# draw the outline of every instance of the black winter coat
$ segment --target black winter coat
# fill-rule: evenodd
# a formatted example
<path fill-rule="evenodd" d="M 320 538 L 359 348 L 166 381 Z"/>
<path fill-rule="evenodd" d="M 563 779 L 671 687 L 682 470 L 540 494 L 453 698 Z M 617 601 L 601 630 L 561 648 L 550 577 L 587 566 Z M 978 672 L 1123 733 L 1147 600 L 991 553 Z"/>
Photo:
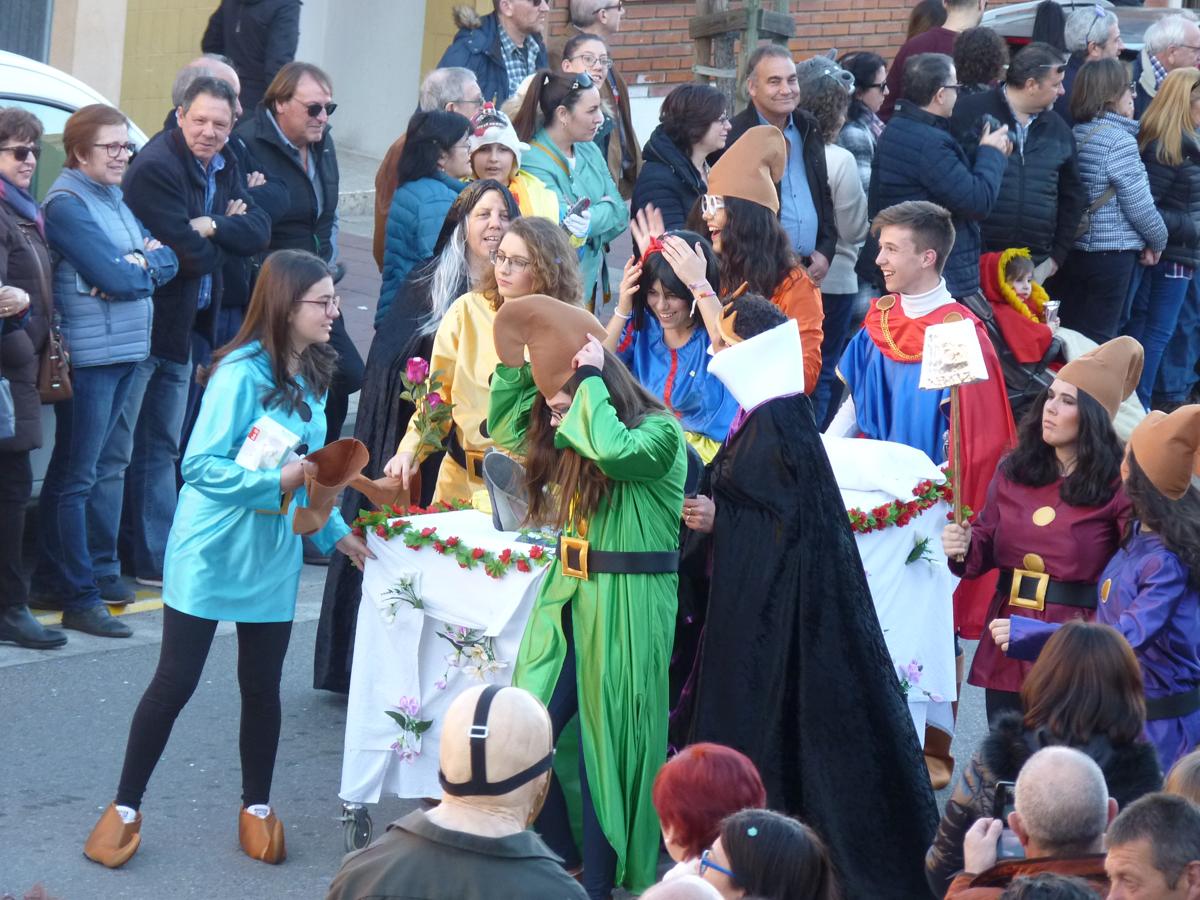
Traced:
<path fill-rule="evenodd" d="M 1152 142 L 1141 155 L 1148 174 L 1152 196 L 1168 230 L 1168 240 L 1161 261 L 1177 263 L 1194 268 L 1200 267 L 1200 146 L 1185 137 L 1183 144 L 1184 160 L 1180 166 L 1171 166 L 1159 161 L 1156 154 L 1157 142 Z"/>
<path fill-rule="evenodd" d="M 255 110 L 267 87 L 282 66 L 294 59 L 298 41 L 301 0 L 223 0 L 211 17 L 201 41 L 202 52 L 223 54 L 231 59 L 241 82 L 241 103 L 247 111 Z"/>
<path fill-rule="evenodd" d="M 990 732 L 966 766 L 948 801 L 935 838 L 926 856 L 926 877 L 935 897 L 944 897 L 954 875 L 963 869 L 963 838 L 976 819 L 997 816 L 993 806 L 996 784 L 1001 781 L 1014 782 L 1022 766 L 1038 749 L 1063 743 L 1043 729 L 1028 731 L 1019 713 L 1006 713 L 995 719 Z M 1143 795 L 1161 790 L 1162 778 L 1156 749 L 1152 744 L 1140 740 L 1130 744 L 1114 745 L 1105 737 L 1099 735 L 1084 745 L 1074 747 L 1094 759 L 1104 774 L 1109 794 L 1122 809 Z"/>
<path fill-rule="evenodd" d="M 284 185 L 289 202 L 284 208 L 272 211 L 270 250 L 299 249 L 314 253 L 327 262 L 332 260 L 332 236 L 338 200 L 339 172 L 333 139 L 328 127 L 321 141 L 309 145 L 308 151 L 313 157 L 321 188 L 321 201 L 319 214 L 316 192 L 295 151 L 286 144 L 270 118 L 272 113 L 261 106 L 250 116 L 240 122 L 234 136 L 243 140 L 268 181 Z"/>
<path fill-rule="evenodd" d="M 824 142 L 814 117 L 805 111 L 798 108 L 793 114 L 793 121 L 799 132 L 803 145 L 805 169 L 811 194 L 818 215 L 817 235 L 814 249 L 832 263 L 835 257 L 838 235 L 836 226 L 832 196 L 828 178 Z M 756 108 L 752 104 L 731 120 L 731 128 L 725 147 L 730 146 L 750 128 L 760 124 Z M 714 164 L 724 151 L 709 156 L 709 162 Z"/>
<path fill-rule="evenodd" d="M 12 285 L 26 291 L 30 296 L 30 309 L 21 317 L 0 319 L 0 374 L 9 380 L 15 410 L 16 428 L 14 436 L 0 441 L 0 452 L 18 452 L 36 449 L 42 445 L 41 402 L 37 387 L 40 355 L 46 343 L 53 306 L 50 257 L 47 244 L 34 223 L 20 216 L 11 206 L 0 199 L 0 284 Z"/>
<path fill-rule="evenodd" d="M 216 175 L 216 188 L 211 214 L 218 227 L 212 238 L 203 238 L 188 224 L 192 218 L 204 215 L 205 177 L 185 142 L 182 132 L 176 128 L 157 133 L 132 161 L 122 184 L 125 202 L 151 234 L 175 252 L 180 264 L 177 276 L 155 291 L 151 349 L 153 355 L 184 364 L 190 357 L 190 333 L 193 327 L 213 341 L 223 286 L 223 267 L 228 256 L 252 256 L 265 250 L 270 238 L 270 219 L 249 194 L 238 161 L 227 145 L 221 152 L 226 166 Z M 212 293 L 209 307 L 197 315 L 200 282 L 203 275 L 212 275 Z M 242 199 L 248 207 L 243 215 L 231 216 L 222 215 L 230 199 Z"/>
<path fill-rule="evenodd" d="M 706 189 L 705 182 L 683 149 L 670 139 L 660 125 L 655 129 L 643 150 L 643 164 L 632 194 L 631 215 L 635 216 L 638 210 L 651 203 L 660 210 L 667 230 L 685 229 L 688 216 L 696 202 Z"/>
<path fill-rule="evenodd" d="M 985 252 L 1001 251 L 1014 246 L 1027 246 L 1036 261 L 1051 256 L 1060 266 L 1074 243 L 1075 230 L 1087 205 L 1087 194 L 1078 173 L 1075 142 L 1071 130 L 1057 113 L 1043 112 L 1030 125 L 1023 152 L 1015 148 L 1008 158 L 1007 166 L 996 203 L 980 228 Z M 956 105 L 950 126 L 970 156 L 974 155 L 979 140 L 982 116 L 989 113 L 1008 126 L 1010 135 L 1016 135 L 1016 121 L 1001 86 L 982 94 L 961 98 Z"/>

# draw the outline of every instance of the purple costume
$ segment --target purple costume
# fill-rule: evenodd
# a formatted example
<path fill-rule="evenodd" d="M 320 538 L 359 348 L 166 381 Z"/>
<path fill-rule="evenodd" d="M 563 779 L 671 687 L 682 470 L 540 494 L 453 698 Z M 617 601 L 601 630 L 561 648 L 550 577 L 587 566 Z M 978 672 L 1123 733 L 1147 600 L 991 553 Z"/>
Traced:
<path fill-rule="evenodd" d="M 1154 714 L 1155 701 L 1193 691 L 1200 687 L 1200 593 L 1189 584 L 1189 569 L 1165 546 L 1158 535 L 1137 530 L 1132 538 L 1111 560 L 1101 576 L 1096 621 L 1115 627 L 1128 641 L 1137 655 L 1143 675 L 1150 716 Z M 1200 708 L 1181 716 L 1148 719 L 1145 734 L 1155 744 L 1164 772 L 1200 743 Z M 1058 625 L 1013 615 L 1008 656 L 1033 660 Z"/>

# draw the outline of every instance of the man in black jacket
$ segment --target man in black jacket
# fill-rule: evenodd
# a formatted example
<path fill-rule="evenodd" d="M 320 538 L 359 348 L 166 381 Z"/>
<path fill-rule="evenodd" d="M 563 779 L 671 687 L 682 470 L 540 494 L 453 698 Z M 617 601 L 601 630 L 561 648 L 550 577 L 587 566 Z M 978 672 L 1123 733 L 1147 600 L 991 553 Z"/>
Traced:
<path fill-rule="evenodd" d="M 328 126 L 336 105 L 332 100 L 332 85 L 328 75 L 316 65 L 293 61 L 282 68 L 267 89 L 260 106 L 237 127 L 236 137 L 243 139 L 258 162 L 267 181 L 285 184 L 290 203 L 272 222 L 270 250 L 297 249 L 310 251 L 332 265 L 337 260 L 337 212 L 339 172 L 333 139 Z M 365 364 L 347 333 L 344 318 L 335 318 L 330 342 L 339 355 L 334 381 L 330 387 L 326 407 L 327 443 L 340 437 L 348 409 L 349 396 L 360 388 Z"/>
<path fill-rule="evenodd" d="M 231 58 L 241 81 L 241 103 L 248 111 L 256 108 L 267 86 L 282 67 L 293 60 L 298 42 L 301 0 L 223 0 L 211 17 L 201 42 L 202 52 L 223 54 Z"/>
<path fill-rule="evenodd" d="M 836 252 L 837 235 L 831 191 L 829 187 L 823 140 L 815 119 L 808 113 L 797 108 L 799 91 L 795 64 L 787 47 L 776 44 L 766 44 L 756 50 L 749 59 L 747 84 L 752 104 L 732 119 L 726 147 L 731 146 L 748 128 L 765 124 L 774 125 L 782 131 L 788 144 L 788 161 L 782 182 L 778 185 L 781 200 L 780 219 L 813 280 L 820 285 Z M 721 154 L 715 154 L 709 161 L 714 162 Z"/>
<path fill-rule="evenodd" d="M 227 255 L 252 255 L 267 248 L 271 220 L 250 198 L 236 157 L 225 144 L 233 124 L 237 96 L 226 82 L 210 77 L 200 77 L 187 90 L 177 112 L 178 128 L 158 132 L 132 162 L 123 183 L 125 201 L 146 227 L 175 252 L 179 260 L 179 276 L 155 291 L 150 357 L 140 364 L 132 393 L 144 390 L 128 473 L 130 510 L 136 517 L 133 533 L 133 568 L 139 583 L 161 585 L 162 565 L 177 494 L 176 469 L 188 390 L 192 378 L 191 337 L 193 326 L 212 340 L 223 287 L 222 271 Z"/>
<path fill-rule="evenodd" d="M 983 117 L 989 114 L 1007 126 L 1014 143 L 996 202 L 981 228 L 985 253 L 1001 251 L 1014 246 L 1028 246 L 1038 267 L 1034 278 L 1042 283 L 1060 267 L 1074 241 L 1075 231 L 1088 200 L 1078 172 L 1075 141 L 1069 126 L 1057 115 L 1049 113 L 1056 99 L 1061 95 L 1066 63 L 1059 52 L 1045 43 L 1031 43 L 1012 58 L 1005 83 L 983 93 L 962 98 L 955 107 L 950 126 L 971 154 L 978 143 Z"/>

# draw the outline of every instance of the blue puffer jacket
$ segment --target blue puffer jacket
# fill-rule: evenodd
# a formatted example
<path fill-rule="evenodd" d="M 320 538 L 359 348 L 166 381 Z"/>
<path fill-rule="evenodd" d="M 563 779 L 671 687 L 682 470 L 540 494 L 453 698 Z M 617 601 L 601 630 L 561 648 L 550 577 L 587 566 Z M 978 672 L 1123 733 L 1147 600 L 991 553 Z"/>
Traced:
<path fill-rule="evenodd" d="M 498 18 L 495 12 L 480 17 L 469 6 L 461 5 L 454 8 L 454 20 L 459 30 L 438 64 L 438 68 L 463 67 L 474 71 L 484 98 L 493 101 L 498 108 L 511 95 L 501 47 Z M 547 53 L 544 43 L 531 35 L 528 40 L 536 40 L 538 47 L 537 69 L 548 68 Z"/>
<path fill-rule="evenodd" d="M 385 237 L 382 287 L 375 317 L 376 328 L 381 323 L 394 297 L 411 270 L 431 257 L 445 217 L 458 194 L 466 184 L 439 172 L 434 176 L 415 180 L 399 186 L 393 196 L 386 225 Z"/>
<path fill-rule="evenodd" d="M 878 141 L 868 200 L 869 215 L 872 219 L 880 210 L 904 201 L 923 200 L 937 203 L 951 212 L 957 236 L 945 266 L 944 273 L 948 289 L 955 298 L 975 292 L 979 286 L 979 262 L 981 243 L 978 222 L 987 216 L 996 201 L 1005 170 L 1006 157 L 998 150 L 986 146 L 980 149 L 972 166 L 962 148 L 950 133 L 948 118 L 932 114 L 902 99 Z M 859 262 L 859 273 L 876 284 L 881 284 L 873 263 L 879 246 L 874 238 L 868 238 Z"/>
<path fill-rule="evenodd" d="M 1078 151 L 1078 165 L 1088 204 L 1095 203 L 1108 188 L 1115 188 L 1115 196 L 1090 215 L 1090 229 L 1074 243 L 1075 248 L 1088 252 L 1152 249 L 1161 250 L 1166 246 L 1167 228 L 1156 208 L 1145 167 L 1140 157 L 1136 137 L 1139 125 L 1135 120 L 1110 112 L 1106 112 L 1092 121 L 1075 125 L 1074 133 Z"/>
<path fill-rule="evenodd" d="M 179 265 L 175 253 L 167 247 L 146 251 L 144 242 L 152 236 L 124 202 L 121 189 L 113 185 L 102 185 L 75 169 L 63 169 L 47 194 L 44 205 L 47 242 L 56 254 L 53 278 L 54 299 L 74 368 L 139 361 L 149 356 L 154 290 L 175 277 Z"/>

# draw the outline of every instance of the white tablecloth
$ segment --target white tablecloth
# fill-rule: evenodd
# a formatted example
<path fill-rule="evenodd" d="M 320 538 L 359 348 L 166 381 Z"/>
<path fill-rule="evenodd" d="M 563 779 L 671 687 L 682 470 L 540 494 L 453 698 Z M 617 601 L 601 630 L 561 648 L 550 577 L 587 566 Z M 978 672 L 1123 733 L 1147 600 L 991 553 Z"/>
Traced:
<path fill-rule="evenodd" d="M 522 637 L 545 567 L 523 574 L 513 565 L 501 579 L 490 578 L 480 565 L 464 571 L 452 556 L 440 556 L 431 546 L 409 551 L 399 537 L 386 541 L 370 533 L 367 540 L 377 558 L 366 563 L 355 641 L 354 663 L 349 694 L 340 798 L 348 802 L 376 803 L 383 792 L 407 798 L 436 797 L 442 793 L 437 778 L 442 715 L 459 692 L 481 682 L 508 684 Z M 488 516 L 469 510 L 411 517 L 414 526 L 435 528 L 440 538 L 459 537 L 464 544 L 498 553 L 506 548 L 527 553 L 530 546 L 517 541 L 517 534 L 495 531 Z M 416 721 L 432 723 L 422 735 L 407 733 L 386 712 L 407 710 Z M 419 596 L 424 607 L 419 609 L 393 593 L 406 582 L 411 583 L 409 596 Z M 447 637 L 463 645 L 460 653 Z"/>
<path fill-rule="evenodd" d="M 900 680 L 907 683 L 908 705 L 919 737 L 923 737 L 926 722 L 953 733 L 953 719 L 950 704 L 956 697 L 953 621 L 953 593 L 959 581 L 949 570 L 941 545 L 941 534 L 951 508 L 945 503 L 938 503 L 901 527 L 895 526 L 855 536 L 882 631 Z M 944 481 L 944 475 L 922 451 L 889 442 L 825 437 L 826 448 L 847 509 L 857 508 L 867 511 L 895 500 L 912 501 L 912 489 L 923 480 Z M 918 542 L 927 539 L 922 559 L 906 563 Z"/>

